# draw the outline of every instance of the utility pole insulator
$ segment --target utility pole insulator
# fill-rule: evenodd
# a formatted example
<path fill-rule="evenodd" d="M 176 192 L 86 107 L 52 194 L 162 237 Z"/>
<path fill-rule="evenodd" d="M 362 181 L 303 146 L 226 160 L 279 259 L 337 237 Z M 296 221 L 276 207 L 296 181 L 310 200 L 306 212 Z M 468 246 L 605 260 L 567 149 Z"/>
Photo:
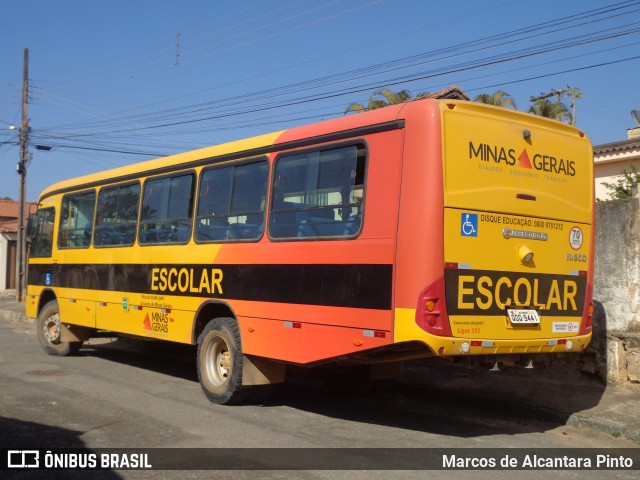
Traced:
<path fill-rule="evenodd" d="M 176 44 L 175 51 L 176 49 L 175 58 L 175 63 L 173 64 L 178 65 L 179 63 L 179 59 L 180 55 L 179 51 L 180 47 L 180 38 L 181 34 L 177 32 L 176 37 Z"/>

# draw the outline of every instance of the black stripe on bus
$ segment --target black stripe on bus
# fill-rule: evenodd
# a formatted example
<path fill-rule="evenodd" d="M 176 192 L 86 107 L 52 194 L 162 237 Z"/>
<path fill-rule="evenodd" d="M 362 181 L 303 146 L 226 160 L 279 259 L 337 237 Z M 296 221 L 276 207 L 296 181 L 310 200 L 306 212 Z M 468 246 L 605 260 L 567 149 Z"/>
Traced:
<path fill-rule="evenodd" d="M 270 145 L 192 161 L 137 172 L 58 189 L 48 192 L 41 197 L 40 201 L 54 195 L 128 181 L 150 176 L 164 174 L 187 169 L 229 161 L 249 158 L 314 145 L 321 143 L 326 143 L 404 128 L 405 120 L 395 120 L 378 124 L 355 128 L 278 144 Z"/>
<path fill-rule="evenodd" d="M 388 264 L 220 264 L 211 265 L 195 264 L 191 265 L 117 264 L 29 264 L 29 285 L 119 292 L 125 294 L 171 295 L 200 297 L 231 300 L 242 300 L 384 310 L 390 310 L 392 299 L 392 265 Z"/>

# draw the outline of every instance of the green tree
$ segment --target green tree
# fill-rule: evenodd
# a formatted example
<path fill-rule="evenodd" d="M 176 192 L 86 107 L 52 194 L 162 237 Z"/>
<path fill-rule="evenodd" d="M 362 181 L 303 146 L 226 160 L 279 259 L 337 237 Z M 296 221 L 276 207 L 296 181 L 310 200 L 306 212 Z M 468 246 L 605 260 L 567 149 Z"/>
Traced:
<path fill-rule="evenodd" d="M 566 105 L 560 100 L 554 102 L 547 98 L 535 100 L 528 111 L 533 114 L 559 121 L 563 121 L 570 124 L 572 120 L 572 114 Z"/>
<path fill-rule="evenodd" d="M 501 90 L 499 90 L 491 94 L 481 94 L 475 97 L 474 101 L 476 102 L 502 107 L 507 108 L 512 107 L 513 109 L 517 109 L 516 103 L 512 97 L 508 93 Z"/>
<path fill-rule="evenodd" d="M 352 103 L 347 106 L 345 110 L 345 114 L 353 112 L 359 113 L 405 102 L 412 99 L 411 93 L 407 90 L 402 90 L 398 92 L 394 92 L 386 88 L 375 90 L 369 98 L 367 105 L 364 105 L 360 103 Z M 381 98 L 374 98 L 376 97 L 383 97 Z"/>
<path fill-rule="evenodd" d="M 620 199 L 631 198 L 633 195 L 632 188 L 634 184 L 640 183 L 640 174 L 632 163 L 630 167 L 631 171 L 623 170 L 621 179 L 620 177 L 615 183 L 602 182 L 602 184 L 608 189 L 611 199 Z"/>

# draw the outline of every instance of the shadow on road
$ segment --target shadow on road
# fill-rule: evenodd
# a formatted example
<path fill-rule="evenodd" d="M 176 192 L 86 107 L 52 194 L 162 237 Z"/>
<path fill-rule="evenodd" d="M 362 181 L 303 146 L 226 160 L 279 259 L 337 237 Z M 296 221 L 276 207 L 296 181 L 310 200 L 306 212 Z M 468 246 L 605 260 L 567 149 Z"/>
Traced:
<path fill-rule="evenodd" d="M 132 340 L 125 338 L 121 338 L 110 342 L 86 345 L 81 348 L 79 355 L 89 355 L 109 361 L 120 363 L 190 381 L 198 382 L 195 364 L 196 350 L 195 346 L 164 342 L 151 342 Z"/>
<path fill-rule="evenodd" d="M 604 391 L 604 386 L 596 379 L 573 373 L 554 373 L 547 371 L 525 371 L 493 372 L 469 370 L 454 366 L 429 367 L 416 362 L 408 366 L 403 382 L 398 382 L 385 392 L 353 397 L 338 395 L 318 385 L 301 385 L 294 382 L 285 386 L 266 406 L 283 405 L 334 418 L 465 438 L 488 435 L 542 432 L 564 425 L 571 415 L 597 405 Z"/>
<path fill-rule="evenodd" d="M 26 450 L 43 449 L 37 460 L 41 468 L 45 466 L 42 454 L 50 449 L 80 449 L 85 454 L 91 454 L 91 450 L 87 449 L 83 441 L 79 438 L 82 432 L 31 422 L 27 422 L 15 419 L 0 417 L 0 447 L 15 450 Z M 87 472 L 82 470 L 39 470 L 31 468 L 27 469 L 10 469 L 2 472 L 3 480 L 14 479 L 49 479 L 54 478 L 87 479 Z M 95 470 L 90 473 L 92 479 L 103 480 L 115 480 L 123 478 L 111 470 Z M 32 456 L 27 458 L 28 464 L 32 466 L 35 460 Z M 20 458 L 16 457 L 14 460 L 18 466 Z"/>
<path fill-rule="evenodd" d="M 541 432 L 564 425 L 569 416 L 597 405 L 606 387 L 594 375 L 586 375 L 576 370 L 575 362 L 559 362 L 550 369 L 504 369 L 498 372 L 476 369 L 470 370 L 451 364 L 432 365 L 424 362 L 412 362 L 407 365 L 404 379 L 393 384 L 383 391 L 375 391 L 360 395 L 330 390 L 313 369 L 305 369 L 307 374 L 289 380 L 278 388 L 270 399 L 254 407 L 260 410 L 284 406 L 336 419 L 467 438 L 487 435 Z M 84 348 L 81 353 L 171 376 L 189 382 L 197 382 L 194 347 L 177 345 L 150 351 L 136 342 L 118 342 Z"/>

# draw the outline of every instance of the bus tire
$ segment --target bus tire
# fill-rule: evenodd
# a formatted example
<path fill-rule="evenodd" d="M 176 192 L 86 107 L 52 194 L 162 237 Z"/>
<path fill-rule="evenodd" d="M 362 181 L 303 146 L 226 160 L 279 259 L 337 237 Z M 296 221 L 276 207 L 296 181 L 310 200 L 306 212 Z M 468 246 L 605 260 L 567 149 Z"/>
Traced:
<path fill-rule="evenodd" d="M 243 357 L 239 327 L 236 321 L 232 318 L 221 317 L 214 319 L 208 323 L 198 338 L 197 361 L 197 368 L 199 381 L 204 394 L 212 403 L 221 404 L 235 404 L 243 402 L 249 397 L 250 389 L 242 386 L 242 367 Z"/>
<path fill-rule="evenodd" d="M 62 342 L 61 338 L 63 326 L 60 317 L 58 304 L 56 300 L 52 300 L 45 304 L 39 314 L 36 324 L 37 334 L 40 345 L 47 354 L 54 356 L 64 356 L 75 355 L 81 348 L 83 342 Z"/>

